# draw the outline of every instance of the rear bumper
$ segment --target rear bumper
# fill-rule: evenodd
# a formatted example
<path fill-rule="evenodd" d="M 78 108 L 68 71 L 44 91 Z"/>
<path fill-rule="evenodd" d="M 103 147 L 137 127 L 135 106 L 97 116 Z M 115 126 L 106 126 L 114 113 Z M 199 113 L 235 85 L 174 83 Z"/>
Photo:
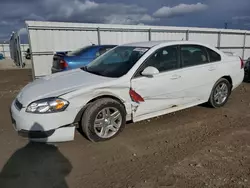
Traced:
<path fill-rule="evenodd" d="M 242 69 L 242 71 L 241 69 L 239 73 L 238 71 L 238 74 L 232 76 L 233 80 L 233 86 L 232 90 L 233 90 L 238 87 L 242 83 L 244 79 L 244 74 L 245 76 L 244 71 L 244 69 Z"/>
<path fill-rule="evenodd" d="M 54 73 L 65 71 L 64 70 L 60 69 L 57 69 L 53 67 L 52 66 L 51 71 L 52 75 Z"/>

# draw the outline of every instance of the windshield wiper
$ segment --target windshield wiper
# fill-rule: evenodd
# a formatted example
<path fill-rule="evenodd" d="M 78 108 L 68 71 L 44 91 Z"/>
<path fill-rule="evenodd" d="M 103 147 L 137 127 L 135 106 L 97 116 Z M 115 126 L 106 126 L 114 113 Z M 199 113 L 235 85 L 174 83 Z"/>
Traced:
<path fill-rule="evenodd" d="M 87 72 L 87 66 L 84 66 L 80 68 L 82 70 Z"/>
<path fill-rule="evenodd" d="M 91 71 L 87 69 L 87 66 L 85 66 L 80 69 L 82 70 L 96 75 L 103 76 L 103 75 L 98 72 L 94 71 Z"/>

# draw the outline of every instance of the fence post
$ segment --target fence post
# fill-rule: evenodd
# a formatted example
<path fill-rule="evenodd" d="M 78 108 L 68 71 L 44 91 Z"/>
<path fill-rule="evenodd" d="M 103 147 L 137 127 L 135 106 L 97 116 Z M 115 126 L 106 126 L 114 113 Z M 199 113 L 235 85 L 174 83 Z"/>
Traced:
<path fill-rule="evenodd" d="M 218 34 L 217 48 L 220 49 L 221 45 L 221 30 Z"/>
<path fill-rule="evenodd" d="M 187 30 L 186 33 L 186 39 L 188 42 L 189 38 L 189 30 Z"/>
<path fill-rule="evenodd" d="M 2 46 L 3 52 L 2 50 L 4 58 L 6 58 L 5 55 L 5 50 L 4 46 L 6 45 L 2 44 Z"/>
<path fill-rule="evenodd" d="M 98 45 L 102 44 L 101 43 L 100 30 L 99 26 L 97 29 Z"/>
<path fill-rule="evenodd" d="M 151 41 L 151 29 L 149 29 L 148 33 L 149 41 Z"/>
<path fill-rule="evenodd" d="M 242 58 L 244 60 L 245 53 L 246 41 L 246 35 L 247 33 L 245 31 L 243 41 L 243 45 Z"/>
<path fill-rule="evenodd" d="M 16 44 L 17 54 L 18 52 L 17 56 L 18 54 L 18 59 L 19 67 L 22 68 L 23 68 L 23 59 L 22 54 L 20 41 L 20 37 L 19 33 L 16 33 L 17 43 Z"/>

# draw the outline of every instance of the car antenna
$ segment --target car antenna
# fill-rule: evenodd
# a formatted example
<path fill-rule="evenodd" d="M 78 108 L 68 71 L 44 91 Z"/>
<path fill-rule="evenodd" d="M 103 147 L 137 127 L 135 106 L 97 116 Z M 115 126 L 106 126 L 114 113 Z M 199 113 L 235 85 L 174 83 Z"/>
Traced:
<path fill-rule="evenodd" d="M 91 41 L 87 35 L 88 42 L 89 41 L 90 42 L 93 47 L 95 44 L 91 42 Z"/>

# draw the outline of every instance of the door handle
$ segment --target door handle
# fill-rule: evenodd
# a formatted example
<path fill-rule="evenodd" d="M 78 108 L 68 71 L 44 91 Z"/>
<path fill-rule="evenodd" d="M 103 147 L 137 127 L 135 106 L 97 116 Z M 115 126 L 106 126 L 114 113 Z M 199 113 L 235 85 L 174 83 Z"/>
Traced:
<path fill-rule="evenodd" d="M 213 67 L 209 67 L 208 69 L 209 71 L 213 71 L 217 68 Z"/>
<path fill-rule="evenodd" d="M 171 78 L 173 80 L 181 78 L 181 76 L 179 75 L 172 75 Z"/>

